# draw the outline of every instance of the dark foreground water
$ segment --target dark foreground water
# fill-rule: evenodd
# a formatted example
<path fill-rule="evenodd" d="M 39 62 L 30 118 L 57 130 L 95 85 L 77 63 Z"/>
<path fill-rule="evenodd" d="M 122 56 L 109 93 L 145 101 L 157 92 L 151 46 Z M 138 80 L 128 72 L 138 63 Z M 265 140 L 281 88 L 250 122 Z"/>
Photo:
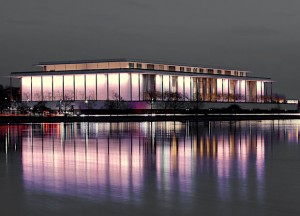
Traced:
<path fill-rule="evenodd" d="M 299 134 L 300 120 L 279 121 L 212 122 L 152 122 L 132 123 L 77 123 L 0 125 L 0 215 L 142 215 L 300 215 L 300 165 Z"/>

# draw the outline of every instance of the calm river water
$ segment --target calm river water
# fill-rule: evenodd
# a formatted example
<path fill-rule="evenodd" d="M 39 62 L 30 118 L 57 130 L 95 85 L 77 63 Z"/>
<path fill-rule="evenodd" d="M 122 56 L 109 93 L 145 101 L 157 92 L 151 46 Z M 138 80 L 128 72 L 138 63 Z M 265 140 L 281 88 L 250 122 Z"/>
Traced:
<path fill-rule="evenodd" d="M 208 122 L 154 122 L 122 123 L 76 123 L 0 125 L 0 215 L 154 215 L 300 215 L 300 179 L 299 120 L 274 121 Z"/>

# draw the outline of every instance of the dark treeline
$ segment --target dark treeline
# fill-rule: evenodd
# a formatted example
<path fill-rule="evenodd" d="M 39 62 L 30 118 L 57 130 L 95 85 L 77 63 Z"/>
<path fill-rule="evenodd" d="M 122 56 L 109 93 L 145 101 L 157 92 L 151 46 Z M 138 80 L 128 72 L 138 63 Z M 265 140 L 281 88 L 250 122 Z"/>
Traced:
<path fill-rule="evenodd" d="M 13 103 L 21 100 L 20 88 L 16 87 L 12 87 L 6 86 L 4 88 L 4 86 L 0 84 L 0 109 L 1 113 L 3 110 L 9 109 L 9 108 L 11 105 Z"/>

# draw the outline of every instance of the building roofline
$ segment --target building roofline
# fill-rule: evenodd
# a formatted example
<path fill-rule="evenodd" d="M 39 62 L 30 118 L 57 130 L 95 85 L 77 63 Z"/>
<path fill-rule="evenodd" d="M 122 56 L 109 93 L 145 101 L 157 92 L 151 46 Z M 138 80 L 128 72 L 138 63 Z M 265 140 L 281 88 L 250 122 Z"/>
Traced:
<path fill-rule="evenodd" d="M 251 71 L 240 68 L 227 67 L 217 66 L 208 65 L 196 64 L 191 64 L 175 62 L 162 61 L 158 60 L 156 61 L 144 59 L 124 58 L 113 58 L 109 59 L 103 59 L 83 60 L 78 60 L 62 61 L 58 61 L 40 62 L 32 66 L 45 66 L 49 65 L 68 64 L 84 64 L 91 63 L 120 62 L 137 62 L 144 63 L 157 64 L 161 64 L 175 66 L 195 67 L 205 68 L 210 69 L 217 69 L 232 70 L 236 70 L 244 72 L 251 72 Z"/>
<path fill-rule="evenodd" d="M 197 77 L 206 77 L 217 78 L 217 77 L 233 79 L 254 80 L 259 80 L 263 81 L 274 82 L 271 78 L 264 77 L 236 76 L 229 75 L 215 74 L 201 73 L 189 72 L 167 71 L 154 70 L 144 69 L 96 69 L 92 70 L 83 70 L 55 71 L 51 71 L 47 72 L 43 71 L 39 71 L 19 72 L 11 72 L 11 77 L 31 76 L 35 76 L 60 75 L 81 74 L 93 74 L 101 72 L 104 73 L 126 73 L 130 72 L 137 73 L 151 74 L 172 75 L 188 76 Z"/>

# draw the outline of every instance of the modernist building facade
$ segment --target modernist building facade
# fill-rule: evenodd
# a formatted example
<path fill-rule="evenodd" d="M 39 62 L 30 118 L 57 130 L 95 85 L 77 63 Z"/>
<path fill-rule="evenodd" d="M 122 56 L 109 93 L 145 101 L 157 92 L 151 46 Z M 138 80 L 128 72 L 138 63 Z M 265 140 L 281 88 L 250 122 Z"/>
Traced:
<path fill-rule="evenodd" d="M 21 79 L 21 87 L 22 101 L 60 101 L 64 100 L 81 101 L 104 101 L 108 100 L 143 101 L 155 100 L 159 101 L 170 100 L 170 98 L 165 96 L 169 93 L 175 93 L 182 96 L 180 100 L 191 101 L 230 102 L 249 102 L 260 103 L 269 102 L 272 94 L 272 81 L 268 78 L 251 77 L 249 71 L 197 65 L 191 65 L 155 62 L 132 59 L 109 59 L 105 60 L 81 61 L 55 62 L 43 62 L 36 65 L 42 68 L 42 71 L 20 72 L 13 72 L 11 77 Z"/>

